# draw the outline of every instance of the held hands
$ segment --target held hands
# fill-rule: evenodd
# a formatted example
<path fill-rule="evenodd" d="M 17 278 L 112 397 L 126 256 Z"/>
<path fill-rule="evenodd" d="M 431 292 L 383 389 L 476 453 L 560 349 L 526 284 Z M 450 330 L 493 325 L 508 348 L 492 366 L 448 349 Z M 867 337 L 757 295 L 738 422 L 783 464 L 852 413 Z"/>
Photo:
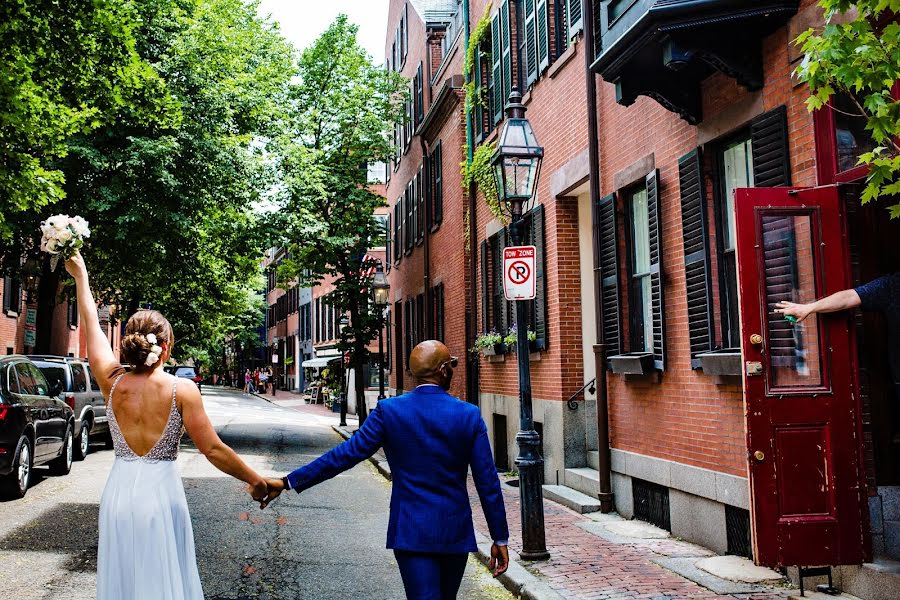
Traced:
<path fill-rule="evenodd" d="M 284 483 L 279 479 L 261 479 L 254 484 L 248 485 L 247 490 L 250 494 L 253 500 L 260 503 L 260 509 L 264 509 L 284 491 Z"/>
<path fill-rule="evenodd" d="M 508 546 L 504 545 L 500 546 L 496 544 L 492 544 L 491 551 L 491 558 L 489 562 L 489 568 L 495 578 L 506 572 L 509 565 L 509 561 Z"/>

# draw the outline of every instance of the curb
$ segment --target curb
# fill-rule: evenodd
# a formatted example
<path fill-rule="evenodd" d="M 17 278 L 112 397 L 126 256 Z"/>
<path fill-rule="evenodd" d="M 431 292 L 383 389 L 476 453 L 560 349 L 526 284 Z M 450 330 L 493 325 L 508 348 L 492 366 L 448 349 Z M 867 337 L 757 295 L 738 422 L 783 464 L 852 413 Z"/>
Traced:
<path fill-rule="evenodd" d="M 525 569 L 522 565 L 511 559 L 507 571 L 497 578 L 507 590 L 521 600 L 564 600 L 564 598 L 547 584 Z M 478 549 L 475 554 L 479 561 L 487 566 L 490 560 L 491 542 L 476 532 Z M 392 477 L 389 464 L 383 454 L 379 451 L 368 459 L 376 468 L 383 477 L 390 481 Z M 334 424 L 333 430 L 346 440 L 350 438 L 352 433 L 341 427 Z"/>

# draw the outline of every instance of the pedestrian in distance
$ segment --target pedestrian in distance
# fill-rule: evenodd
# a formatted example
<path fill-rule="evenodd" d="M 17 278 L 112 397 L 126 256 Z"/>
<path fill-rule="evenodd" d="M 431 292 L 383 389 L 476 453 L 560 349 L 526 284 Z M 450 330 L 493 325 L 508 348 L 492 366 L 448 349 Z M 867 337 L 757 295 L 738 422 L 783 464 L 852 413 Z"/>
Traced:
<path fill-rule="evenodd" d="M 185 429 L 201 453 L 219 470 L 248 484 L 252 497 L 264 500 L 267 490 L 266 481 L 219 438 L 205 411 L 196 383 L 165 372 L 162 367 L 171 356 L 174 340 L 171 324 L 156 310 L 139 310 L 128 319 L 121 343 L 121 357 L 132 367 L 128 373 L 115 357 L 100 324 L 85 265 L 80 254 L 76 254 L 64 264 L 76 283 L 78 308 L 85 333 L 90 366 L 106 399 L 108 421 L 116 456 L 102 495 L 99 512 L 99 531 L 96 599 L 101 600 L 204 600 L 197 564 L 191 520 L 180 473 L 175 463 L 181 438 Z"/>
<path fill-rule="evenodd" d="M 244 376 L 244 393 L 251 393 L 252 391 L 251 387 L 252 381 L 252 376 L 250 370 L 246 369 Z"/>
<path fill-rule="evenodd" d="M 508 569 L 508 531 L 504 502 L 489 443 L 486 426 L 477 407 L 447 394 L 457 362 L 444 344 L 430 339 L 415 346 L 410 357 L 410 368 L 419 385 L 411 392 L 379 402 L 360 428 L 350 439 L 311 463 L 296 470 L 280 480 L 268 480 L 268 496 L 260 503 L 263 509 L 286 489 L 301 492 L 341 473 L 383 448 L 392 471 L 393 482 L 386 546 L 394 551 L 408 600 L 455 599 L 460 586 L 469 553 L 477 550 L 467 487 L 467 474 L 470 467 L 493 542 L 489 566 L 496 577 Z"/>
<path fill-rule="evenodd" d="M 269 378 L 267 369 L 264 369 L 259 372 L 260 389 L 260 393 L 265 394 L 267 391 Z"/>

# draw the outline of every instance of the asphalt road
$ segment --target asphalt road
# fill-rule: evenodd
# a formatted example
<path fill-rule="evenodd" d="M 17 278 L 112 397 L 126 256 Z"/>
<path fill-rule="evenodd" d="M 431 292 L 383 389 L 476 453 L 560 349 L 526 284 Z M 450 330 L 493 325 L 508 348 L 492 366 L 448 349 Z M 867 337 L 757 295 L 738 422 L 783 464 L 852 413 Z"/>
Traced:
<path fill-rule="evenodd" d="M 301 495 L 286 493 L 263 512 L 250 502 L 241 485 L 212 467 L 185 437 L 179 459 L 193 522 L 199 568 L 206 597 L 214 600 L 335 599 L 393 600 L 405 598 L 392 553 L 384 548 L 390 486 L 367 462 Z M 23 500 L 0 502 L 0 598 L 88 600 L 94 598 L 96 571 L 97 517 L 101 493 L 114 457 L 112 452 L 95 445 L 91 454 L 66 477 L 50 477 L 44 468 L 36 468 L 32 488 Z M 278 475 L 309 462 L 341 441 L 331 428 L 335 419 L 298 412 L 237 392 L 208 388 L 203 391 L 206 408 L 221 437 L 262 474 Z M 477 561 L 471 558 L 459 599 L 512 599 Z"/>

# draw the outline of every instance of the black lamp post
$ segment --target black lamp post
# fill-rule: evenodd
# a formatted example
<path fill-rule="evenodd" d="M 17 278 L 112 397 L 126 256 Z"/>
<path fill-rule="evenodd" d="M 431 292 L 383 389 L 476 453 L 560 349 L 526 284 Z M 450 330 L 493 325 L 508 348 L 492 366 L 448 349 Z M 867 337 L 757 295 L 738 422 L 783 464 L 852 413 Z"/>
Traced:
<path fill-rule="evenodd" d="M 543 560 L 550 557 L 546 547 L 542 490 L 543 460 L 539 452 L 540 436 L 534 429 L 529 356 L 527 301 L 518 299 L 515 303 L 515 317 L 517 332 L 517 353 L 520 408 L 520 430 L 515 438 L 520 451 L 515 463 L 518 469 L 523 546 L 520 556 L 526 560 Z M 513 245 L 521 245 L 524 240 L 523 208 L 534 196 L 543 156 L 543 148 L 538 145 L 532 127 L 524 115 L 525 109 L 518 91 L 514 87 L 505 110 L 507 115 L 492 160 L 500 204 L 507 207 L 511 216 L 510 231 Z"/>
<path fill-rule="evenodd" d="M 342 350 L 340 354 L 340 375 L 341 379 L 340 390 L 341 397 L 340 418 L 340 426 L 345 427 L 347 426 L 346 418 L 347 416 L 347 397 L 346 382 L 344 362 L 344 354 Z M 349 324 L 349 317 L 345 314 L 340 317 L 339 324 L 341 330 Z"/>
<path fill-rule="evenodd" d="M 373 280 L 373 297 L 374 303 L 379 313 L 378 349 L 379 353 L 379 394 L 377 400 L 379 401 L 385 398 L 385 381 L 383 334 L 385 309 L 389 303 L 389 293 L 390 287 L 384 272 L 383 264 L 379 260 Z"/>

